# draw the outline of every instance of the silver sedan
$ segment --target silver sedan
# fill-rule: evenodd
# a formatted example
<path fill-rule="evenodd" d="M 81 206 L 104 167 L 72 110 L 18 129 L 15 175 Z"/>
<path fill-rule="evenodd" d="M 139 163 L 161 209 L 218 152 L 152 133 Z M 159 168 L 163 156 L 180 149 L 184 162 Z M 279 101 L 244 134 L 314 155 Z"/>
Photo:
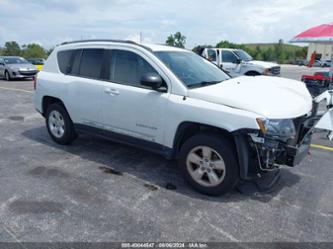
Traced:
<path fill-rule="evenodd" d="M 37 73 L 38 71 L 36 67 L 23 58 L 22 57 L 14 56 L 1 56 L 0 59 L 0 77 L 2 77 L 9 81 L 9 80 L 13 79 L 26 78 L 30 78 L 34 77 Z"/>

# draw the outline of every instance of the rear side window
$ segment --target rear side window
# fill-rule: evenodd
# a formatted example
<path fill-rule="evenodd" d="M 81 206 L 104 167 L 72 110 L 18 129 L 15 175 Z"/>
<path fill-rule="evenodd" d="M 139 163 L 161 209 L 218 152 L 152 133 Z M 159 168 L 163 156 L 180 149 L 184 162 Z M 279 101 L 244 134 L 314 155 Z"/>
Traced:
<path fill-rule="evenodd" d="M 104 49 L 83 49 L 80 65 L 79 74 L 81 76 L 92 78 L 100 79 L 102 66 L 103 57 L 104 53 Z"/>
<path fill-rule="evenodd" d="M 62 51 L 59 51 L 57 55 L 58 62 L 59 68 L 62 73 L 67 74 L 70 72 L 70 62 L 73 50 L 66 50 Z"/>

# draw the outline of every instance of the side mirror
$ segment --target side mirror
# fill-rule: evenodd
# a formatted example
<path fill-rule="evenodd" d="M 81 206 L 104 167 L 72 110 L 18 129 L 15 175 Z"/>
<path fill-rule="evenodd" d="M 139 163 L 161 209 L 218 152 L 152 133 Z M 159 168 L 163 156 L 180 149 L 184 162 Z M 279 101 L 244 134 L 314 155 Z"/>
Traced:
<path fill-rule="evenodd" d="M 0 65 L 4 66 L 5 64 L 2 62 L 0 62 Z"/>
<path fill-rule="evenodd" d="M 155 90 L 159 89 L 162 85 L 163 82 L 161 76 L 156 73 L 145 73 L 141 78 L 141 85 L 149 87 Z"/>
<path fill-rule="evenodd" d="M 241 61 L 238 57 L 235 61 L 236 64 L 240 64 L 241 62 Z"/>

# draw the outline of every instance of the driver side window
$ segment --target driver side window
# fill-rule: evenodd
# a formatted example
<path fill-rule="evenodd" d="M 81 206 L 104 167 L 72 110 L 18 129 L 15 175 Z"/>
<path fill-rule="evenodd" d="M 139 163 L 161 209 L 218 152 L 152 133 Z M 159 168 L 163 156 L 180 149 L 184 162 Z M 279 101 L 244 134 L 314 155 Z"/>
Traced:
<path fill-rule="evenodd" d="M 109 74 L 108 79 L 113 82 L 127 85 L 131 85 L 139 87 L 144 87 L 140 83 L 143 75 L 147 73 L 158 73 L 147 61 L 140 56 L 133 52 L 124 50 L 111 50 L 111 57 L 110 70 Z"/>
<path fill-rule="evenodd" d="M 225 50 L 223 51 L 222 52 L 222 62 L 236 63 L 237 59 L 237 57 L 230 51 Z"/>

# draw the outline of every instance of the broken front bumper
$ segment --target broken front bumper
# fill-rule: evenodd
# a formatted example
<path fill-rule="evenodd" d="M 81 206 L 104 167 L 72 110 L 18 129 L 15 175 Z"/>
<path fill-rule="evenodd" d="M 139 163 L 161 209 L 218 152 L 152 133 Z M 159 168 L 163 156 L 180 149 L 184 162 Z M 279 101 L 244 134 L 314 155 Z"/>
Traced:
<path fill-rule="evenodd" d="M 314 107 L 311 115 L 306 115 L 293 120 L 297 133 L 296 137 L 285 142 L 276 139 L 268 138 L 261 134 L 258 130 L 246 129 L 239 130 L 234 132 L 233 135 L 238 157 L 238 161 L 241 179 L 251 179 L 256 178 L 264 172 L 276 170 L 280 166 L 285 165 L 293 167 L 301 162 L 306 156 L 310 148 L 312 134 L 317 129 L 323 129 L 331 133 L 331 140 L 333 137 L 333 91 L 327 91 L 314 99 Z M 318 106 L 322 101 L 326 101 L 324 103 L 328 110 L 326 113 L 320 114 L 318 112 Z"/>

